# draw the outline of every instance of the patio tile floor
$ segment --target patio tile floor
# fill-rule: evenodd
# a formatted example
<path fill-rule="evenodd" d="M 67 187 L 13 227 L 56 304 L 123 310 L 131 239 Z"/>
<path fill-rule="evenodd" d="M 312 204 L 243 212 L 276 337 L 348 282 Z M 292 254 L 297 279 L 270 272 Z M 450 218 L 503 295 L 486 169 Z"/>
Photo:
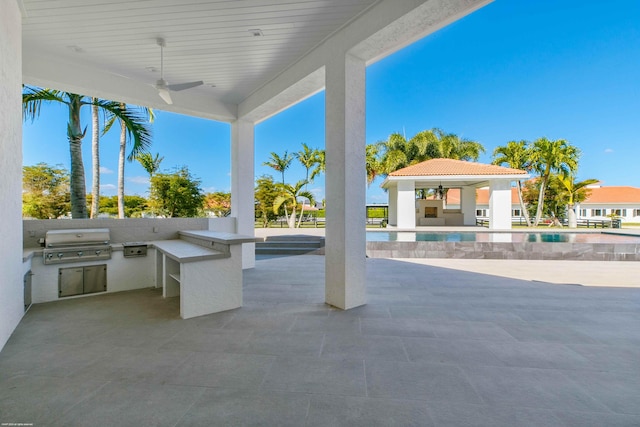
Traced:
<path fill-rule="evenodd" d="M 178 319 L 178 298 L 164 300 L 159 289 L 148 289 L 33 305 L 0 354 L 0 423 L 30 423 L 55 426 L 135 425 L 162 426 L 574 426 L 640 426 L 640 288 L 605 288 L 559 285 L 490 275 L 388 259 L 367 260 L 368 305 L 345 312 L 324 305 L 324 256 L 307 256 L 258 259 L 255 269 L 245 271 L 244 308 L 187 320 Z"/>

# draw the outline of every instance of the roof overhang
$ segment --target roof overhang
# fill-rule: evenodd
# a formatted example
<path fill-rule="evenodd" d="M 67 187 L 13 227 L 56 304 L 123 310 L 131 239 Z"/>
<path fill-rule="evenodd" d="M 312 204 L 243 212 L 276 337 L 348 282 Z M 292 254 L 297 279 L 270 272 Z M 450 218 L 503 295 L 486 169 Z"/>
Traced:
<path fill-rule="evenodd" d="M 447 188 L 468 187 L 472 187 L 479 188 L 489 186 L 492 181 L 508 181 L 525 180 L 530 178 L 530 174 L 515 174 L 511 175 L 443 175 L 439 176 L 435 175 L 431 176 L 387 176 L 381 185 L 382 188 L 389 188 L 397 186 L 399 182 L 414 181 L 416 189 L 432 188 L 436 188 L 440 185 Z"/>
<path fill-rule="evenodd" d="M 22 14 L 23 76 L 24 83 L 228 122 L 241 119 L 257 123 L 322 90 L 325 84 L 324 66 L 337 55 L 350 54 L 370 64 L 488 4 L 493 0 L 361 0 L 226 2 L 205 0 L 183 3 L 166 0 L 131 0 L 124 2 L 61 0 L 55 2 L 20 0 Z M 156 43 L 158 37 L 166 38 L 164 78 L 170 83 L 204 80 L 205 85 L 172 94 L 173 104 L 168 106 L 160 98 L 154 84 L 159 77 L 159 49 Z M 254 38 L 251 29 L 262 29 L 263 35 Z"/>

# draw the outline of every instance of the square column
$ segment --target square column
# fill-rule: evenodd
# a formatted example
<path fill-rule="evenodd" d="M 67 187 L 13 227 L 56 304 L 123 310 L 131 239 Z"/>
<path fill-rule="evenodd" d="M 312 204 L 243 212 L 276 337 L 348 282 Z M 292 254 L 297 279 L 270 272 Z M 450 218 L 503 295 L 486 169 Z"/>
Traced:
<path fill-rule="evenodd" d="M 403 228 L 414 229 L 416 226 L 416 205 L 415 182 L 411 180 L 412 181 L 398 181 L 397 192 L 397 228 Z"/>
<path fill-rule="evenodd" d="M 393 186 L 388 188 L 388 224 L 393 226 L 397 226 L 397 187 Z"/>
<path fill-rule="evenodd" d="M 507 180 L 490 180 L 489 199 L 489 229 L 506 230 L 512 228 L 511 213 L 511 183 Z"/>
<path fill-rule="evenodd" d="M 326 65 L 326 93 L 325 97 L 326 133 L 326 179 L 326 232 L 325 255 L 325 300 L 328 304 L 343 309 L 348 309 L 366 304 L 366 284 L 365 280 L 366 256 L 366 215 L 365 134 L 365 62 L 350 55 L 335 54 Z"/>
<path fill-rule="evenodd" d="M 475 187 L 464 186 L 460 188 L 461 196 L 461 211 L 463 215 L 463 223 L 465 226 L 469 225 L 473 226 L 476 225 L 476 191 Z"/>
<path fill-rule="evenodd" d="M 24 311 L 23 264 L 22 257 L 23 245 L 21 208 L 22 204 L 22 105 L 21 89 L 22 79 L 22 18 L 17 1 L 0 1 L 0 156 L 0 169 L 2 176 L 0 183 L 0 234 L 4 240 L 0 248 L 0 319 L 0 351 L 23 316 Z"/>
<path fill-rule="evenodd" d="M 244 235 L 255 236 L 255 220 L 254 195 L 255 188 L 254 165 L 254 123 L 242 120 L 237 120 L 231 124 L 231 216 L 236 217 L 236 232 Z M 255 267 L 255 243 L 243 243 L 242 248 L 242 268 L 246 269 Z"/>

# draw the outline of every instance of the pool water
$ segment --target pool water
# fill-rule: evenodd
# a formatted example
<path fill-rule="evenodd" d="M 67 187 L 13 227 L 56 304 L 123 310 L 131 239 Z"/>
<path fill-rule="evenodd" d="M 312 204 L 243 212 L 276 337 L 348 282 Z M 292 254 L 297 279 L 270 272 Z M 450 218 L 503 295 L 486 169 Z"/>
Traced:
<path fill-rule="evenodd" d="M 634 236 L 599 233 L 573 233 L 569 232 L 555 233 L 538 232 L 534 233 L 519 232 L 515 233 L 503 232 L 408 232 L 386 231 L 384 232 L 367 232 L 367 241 L 374 242 L 412 241 L 435 242 L 508 242 L 519 243 L 523 242 L 558 243 L 640 243 L 640 237 Z"/>

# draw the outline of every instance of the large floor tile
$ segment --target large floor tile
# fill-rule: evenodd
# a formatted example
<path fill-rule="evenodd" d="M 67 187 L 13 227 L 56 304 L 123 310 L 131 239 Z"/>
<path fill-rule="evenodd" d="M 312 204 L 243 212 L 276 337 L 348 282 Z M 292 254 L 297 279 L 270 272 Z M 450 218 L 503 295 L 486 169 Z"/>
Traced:
<path fill-rule="evenodd" d="M 43 425 L 59 417 L 83 400 L 89 398 L 108 382 L 103 381 L 66 378 L 58 378 L 42 376 L 33 376 L 19 375 L 0 382 L 0 423 L 33 423 L 33 425 Z"/>
<path fill-rule="evenodd" d="M 563 426 L 562 422 L 552 411 L 532 408 L 511 406 L 478 405 L 442 403 L 428 403 L 429 412 L 438 427 L 554 427 Z"/>
<path fill-rule="evenodd" d="M 298 427 L 304 425 L 309 407 L 309 395 L 300 393 L 262 392 L 228 389 L 207 389 L 180 420 L 176 427 L 225 426 L 265 426 Z"/>
<path fill-rule="evenodd" d="M 489 349 L 486 342 L 478 340 L 455 340 L 431 338 L 418 338 L 404 337 L 403 341 L 410 361 L 415 362 L 448 363 L 447 364 L 472 364 L 499 366 L 506 365 L 502 361 L 493 354 Z"/>
<path fill-rule="evenodd" d="M 261 387 L 264 390 L 276 390 L 293 392 L 316 393 L 357 396 L 365 396 L 366 392 L 363 361 L 350 359 L 344 360 L 325 360 L 317 358 L 287 357 L 278 357 L 269 371 Z"/>
<path fill-rule="evenodd" d="M 407 361 L 407 357 L 401 337 L 395 337 L 353 334 L 339 334 L 330 332 L 326 334 L 322 348 L 321 358 L 332 359 L 354 359 L 373 360 L 377 359 L 384 360 L 390 360 Z"/>
<path fill-rule="evenodd" d="M 164 384 L 185 385 L 208 387 L 251 388 L 258 387 L 262 382 L 266 374 L 269 370 L 274 360 L 274 356 L 221 353 L 212 354 L 204 353 L 194 353 L 180 365 L 168 374 L 158 376 L 157 381 Z"/>
<path fill-rule="evenodd" d="M 378 361 L 366 361 L 367 392 L 369 397 L 397 399 L 412 399 L 434 401 L 448 401 L 468 403 L 481 403 L 480 398 L 462 371 L 457 366 L 442 364 Z"/>
<path fill-rule="evenodd" d="M 425 403 L 420 401 L 343 397 L 320 395 L 312 395 L 306 427 L 333 427 L 337 426 L 354 427 L 425 427 L 434 426 Z"/>
<path fill-rule="evenodd" d="M 183 387 L 164 385 L 153 385 L 110 383 L 68 411 L 61 417 L 50 424 L 59 427 L 78 426 L 174 426 L 205 390 L 197 387 Z"/>
<path fill-rule="evenodd" d="M 463 366 L 467 376 L 480 396 L 483 402 L 492 405 L 506 405 L 545 409 L 554 409 L 584 411 L 609 411 L 606 407 L 588 394 L 567 377 L 563 371 L 547 369 L 477 366 Z"/>
<path fill-rule="evenodd" d="M 569 378 L 588 394 L 616 413 L 640 415 L 640 379 L 640 374 L 636 373 L 597 371 L 575 371 L 566 373 Z"/>

